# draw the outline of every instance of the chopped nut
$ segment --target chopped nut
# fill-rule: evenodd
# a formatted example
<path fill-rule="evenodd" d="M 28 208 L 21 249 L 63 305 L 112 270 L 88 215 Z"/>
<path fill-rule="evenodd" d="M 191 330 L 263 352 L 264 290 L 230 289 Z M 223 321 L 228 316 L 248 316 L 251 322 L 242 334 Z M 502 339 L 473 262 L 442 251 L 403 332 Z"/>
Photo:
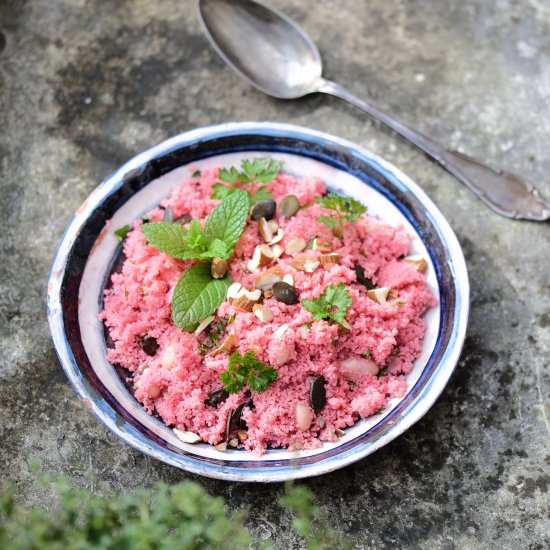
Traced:
<path fill-rule="evenodd" d="M 261 218 L 258 223 L 258 230 L 261 236 L 265 243 L 269 243 L 273 238 L 274 234 L 265 218 Z"/>
<path fill-rule="evenodd" d="M 390 289 L 388 293 L 388 297 L 391 298 L 397 298 L 399 295 L 399 291 L 396 289 Z"/>
<path fill-rule="evenodd" d="M 387 286 L 373 289 L 367 291 L 367 295 L 368 297 L 382 305 L 386 305 L 387 298 L 390 290 Z"/>
<path fill-rule="evenodd" d="M 235 298 L 239 296 L 241 292 L 242 287 L 243 288 L 241 284 L 237 282 L 233 282 L 229 287 L 227 291 L 227 299 L 231 300 L 229 299 Z"/>
<path fill-rule="evenodd" d="M 264 299 L 268 299 L 272 297 L 273 296 L 273 292 L 270 288 L 269 290 L 264 290 L 263 293 Z"/>
<path fill-rule="evenodd" d="M 217 348 L 209 353 L 208 354 L 209 357 L 215 357 L 223 353 L 229 354 L 234 349 L 235 345 L 235 333 L 230 333 L 224 340 L 222 344 Z"/>
<path fill-rule="evenodd" d="M 380 369 L 373 360 L 357 356 L 351 356 L 340 363 L 342 373 L 349 379 L 354 380 L 360 380 L 365 374 L 377 375 Z"/>
<path fill-rule="evenodd" d="M 155 399 L 160 396 L 161 390 L 159 387 L 155 385 L 150 385 L 147 391 L 148 398 Z"/>
<path fill-rule="evenodd" d="M 283 276 L 283 269 L 279 266 L 274 266 L 267 270 L 258 277 L 255 282 L 255 288 L 263 290 L 263 291 L 271 289 L 274 283 L 281 280 Z"/>
<path fill-rule="evenodd" d="M 290 274 L 285 274 L 281 280 L 289 285 L 294 286 L 294 277 Z"/>
<path fill-rule="evenodd" d="M 203 320 L 197 327 L 193 333 L 197 336 L 201 334 L 215 318 L 213 315 L 211 315 Z"/>
<path fill-rule="evenodd" d="M 275 244 L 272 248 L 272 251 L 274 259 L 278 259 L 284 252 L 284 249 L 279 244 Z"/>
<path fill-rule="evenodd" d="M 285 251 L 289 255 L 293 255 L 298 253 L 305 249 L 307 243 L 306 243 L 305 239 L 301 238 L 302 237 L 298 237 L 290 240 L 287 245 Z"/>
<path fill-rule="evenodd" d="M 237 430 L 237 436 L 239 440 L 240 441 L 242 442 L 248 439 L 248 432 L 245 430 Z"/>
<path fill-rule="evenodd" d="M 182 442 L 192 444 L 199 443 L 202 439 L 198 434 L 188 431 L 184 431 L 174 428 L 173 431 L 174 433 Z"/>
<path fill-rule="evenodd" d="M 340 264 L 341 258 L 339 254 L 335 253 L 331 253 L 327 254 L 320 254 L 319 259 L 323 267 L 328 268 L 333 267 L 331 266 L 336 265 Z"/>
<path fill-rule="evenodd" d="M 345 435 L 345 432 L 342 430 L 338 428 L 336 428 L 334 432 L 337 437 L 341 437 Z"/>
<path fill-rule="evenodd" d="M 261 304 L 255 304 L 252 309 L 254 314 L 260 321 L 265 322 L 271 322 L 274 317 L 272 310 L 268 306 Z"/>
<path fill-rule="evenodd" d="M 221 258 L 217 257 L 219 258 L 214 258 L 211 264 L 211 274 L 214 279 L 219 279 L 223 278 L 226 274 L 228 269 L 228 263 L 226 259 Z"/>
<path fill-rule="evenodd" d="M 253 305 L 260 299 L 262 294 L 261 290 L 257 289 L 252 291 L 248 291 L 245 289 L 238 297 L 230 299 L 230 303 L 237 309 L 248 312 L 252 311 Z"/>
<path fill-rule="evenodd" d="M 227 449 L 227 442 L 222 442 L 220 443 L 215 445 L 215 448 L 220 451 L 226 451 Z"/>
<path fill-rule="evenodd" d="M 338 325 L 338 329 L 339 333 L 348 334 L 351 332 L 351 326 L 344 318 Z"/>
<path fill-rule="evenodd" d="M 313 420 L 314 416 L 313 410 L 311 408 L 308 404 L 302 401 L 296 402 L 295 410 L 296 420 L 298 428 L 303 431 L 308 430 Z"/>
<path fill-rule="evenodd" d="M 170 343 L 165 350 L 162 357 L 161 364 L 163 369 L 170 370 L 174 367 L 175 361 L 175 352 L 173 347 Z"/>
<path fill-rule="evenodd" d="M 236 438 L 233 438 L 229 440 L 228 445 L 231 447 L 235 448 L 238 446 L 239 442 L 240 441 Z"/>
<path fill-rule="evenodd" d="M 273 251 L 267 244 L 257 245 L 254 251 L 252 259 L 248 263 L 248 268 L 251 272 L 255 272 L 258 268 L 266 266 L 270 264 L 273 260 L 275 256 Z"/>
<path fill-rule="evenodd" d="M 319 265 L 319 261 L 318 261 L 313 258 L 305 255 L 295 256 L 291 263 L 292 267 L 300 271 L 311 273 L 315 271 Z"/>
<path fill-rule="evenodd" d="M 405 261 L 410 263 L 414 265 L 415 268 L 418 272 L 423 273 L 426 271 L 427 267 L 427 263 L 425 259 L 420 255 L 414 255 L 406 257 L 401 261 Z"/>
<path fill-rule="evenodd" d="M 269 242 L 269 245 L 273 245 L 279 242 L 283 239 L 284 235 L 284 230 L 279 228 L 276 233 L 273 237 Z"/>
<path fill-rule="evenodd" d="M 278 223 L 275 219 L 272 219 L 268 221 L 268 225 L 272 233 L 275 234 L 279 228 L 279 224 Z"/>
<path fill-rule="evenodd" d="M 312 248 L 313 250 L 317 250 L 321 252 L 330 252 L 332 249 L 332 243 L 326 239 L 324 239 L 320 237 L 315 237 L 313 240 Z"/>

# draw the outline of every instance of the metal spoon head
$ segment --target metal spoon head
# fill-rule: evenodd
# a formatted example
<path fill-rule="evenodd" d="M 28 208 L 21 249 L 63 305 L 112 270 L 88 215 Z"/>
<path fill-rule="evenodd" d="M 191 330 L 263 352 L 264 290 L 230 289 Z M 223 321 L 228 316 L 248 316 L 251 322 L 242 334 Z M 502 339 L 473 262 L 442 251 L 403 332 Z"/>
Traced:
<path fill-rule="evenodd" d="M 283 14 L 258 2 L 251 0 L 198 0 L 198 12 L 205 33 L 222 59 L 239 74 L 257 88 L 269 95 L 285 99 L 296 98 L 316 91 L 321 80 L 322 66 L 320 55 L 315 45 L 302 29 Z"/>

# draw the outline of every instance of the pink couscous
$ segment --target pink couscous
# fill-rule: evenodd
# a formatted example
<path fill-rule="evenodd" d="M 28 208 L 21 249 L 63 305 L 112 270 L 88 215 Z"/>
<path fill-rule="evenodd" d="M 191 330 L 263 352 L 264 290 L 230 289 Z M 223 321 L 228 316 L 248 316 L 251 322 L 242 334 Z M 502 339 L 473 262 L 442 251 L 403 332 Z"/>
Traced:
<path fill-rule="evenodd" d="M 127 369 L 136 398 L 150 414 L 156 414 L 186 442 L 203 441 L 224 449 L 229 445 L 261 454 L 268 448 L 313 449 L 338 438 L 347 426 L 382 411 L 390 398 L 403 396 L 407 388 L 406 377 L 421 349 L 425 331 L 424 312 L 437 303 L 422 274 L 427 266 L 422 258 L 407 256 L 412 237 L 403 228 L 391 226 L 376 218 L 362 215 L 355 221 L 345 221 L 341 234 L 318 219 L 331 213 L 315 200 L 327 193 L 324 183 L 315 176 L 298 179 L 281 171 L 267 186 L 278 206 L 272 220 L 248 218 L 227 267 L 233 283 L 216 311 L 193 331 L 183 331 L 171 318 L 172 296 L 178 280 L 197 260 L 177 260 L 149 243 L 141 229 L 143 220 L 135 220 L 122 245 L 125 258 L 121 271 L 112 275 L 112 286 L 105 291 L 104 311 L 100 315 L 107 328 L 113 345 L 108 351 L 108 360 Z M 166 219 L 166 211 L 185 227 L 191 217 L 203 221 L 220 201 L 211 198 L 213 184 L 220 181 L 217 169 L 207 169 L 179 185 L 165 201 L 147 215 L 150 222 Z M 253 391 L 245 384 L 236 392 L 225 391 L 220 375 L 228 369 L 232 352 L 243 354 L 251 350 L 259 361 L 273 369 L 277 377 L 262 391 Z M 345 309 L 345 321 L 340 323 L 328 318 L 314 320 L 312 312 L 303 305 L 316 299 L 331 285 L 343 287 L 351 305 Z M 274 294 L 271 281 L 281 280 L 293 288 L 299 299 L 285 303 Z M 286 217 L 281 214 L 281 202 L 291 194 L 297 198 L 300 208 Z M 266 258 L 256 250 L 270 248 Z"/>

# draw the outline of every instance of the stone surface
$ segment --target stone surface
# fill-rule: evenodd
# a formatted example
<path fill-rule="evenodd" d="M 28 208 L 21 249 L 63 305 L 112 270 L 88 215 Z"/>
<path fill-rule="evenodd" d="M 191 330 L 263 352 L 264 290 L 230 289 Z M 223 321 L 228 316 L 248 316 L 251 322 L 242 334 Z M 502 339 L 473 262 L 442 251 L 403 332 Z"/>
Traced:
<path fill-rule="evenodd" d="M 193 477 L 143 456 L 115 438 L 85 409 L 67 382 L 52 349 L 44 313 L 47 272 L 57 243 L 72 213 L 104 176 L 134 154 L 178 132 L 221 121 L 277 120 L 306 125 L 350 139 L 387 158 L 417 181 L 433 198 L 458 234 L 467 258 L 472 283 L 472 309 L 467 341 L 459 366 L 439 401 L 417 425 L 376 454 L 339 472 L 307 481 L 335 527 L 353 538 L 358 548 L 473 549 L 543 549 L 549 545 L 550 425 L 550 336 L 550 225 L 510 221 L 493 214 L 454 179 L 402 141 L 341 101 L 317 95 L 293 102 L 276 101 L 258 93 L 223 66 L 203 37 L 191 1 L 9 0 L 0 3 L 0 184 L 1 188 L 0 335 L 2 354 L 0 361 L 0 472 L 17 486 L 19 501 L 30 504 L 50 502 L 52 494 L 40 488 L 29 466 L 37 458 L 46 472 L 66 474 L 73 483 L 97 490 L 104 483 L 121 492 L 161 480 L 172 482 Z M 320 47 L 327 75 L 444 143 L 528 178 L 550 197 L 550 4 L 545 0 L 439 0 L 363 0 L 350 1 L 279 0 L 272 2 L 304 26 Z M 233 509 L 249 508 L 249 527 L 282 549 L 301 548 L 300 540 L 289 530 L 290 518 L 275 504 L 284 487 L 234 484 L 196 478 L 212 493 L 224 496 Z"/>

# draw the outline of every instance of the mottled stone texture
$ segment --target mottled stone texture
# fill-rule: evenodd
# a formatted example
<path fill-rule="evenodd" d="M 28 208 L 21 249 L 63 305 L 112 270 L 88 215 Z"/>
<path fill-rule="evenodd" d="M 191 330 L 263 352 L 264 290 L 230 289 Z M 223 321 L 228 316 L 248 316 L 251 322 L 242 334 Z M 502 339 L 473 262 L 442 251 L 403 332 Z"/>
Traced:
<path fill-rule="evenodd" d="M 467 342 L 457 371 L 431 412 L 404 435 L 373 456 L 339 472 L 307 481 L 335 527 L 349 535 L 359 548 L 469 549 L 540 549 L 549 547 L 550 417 L 550 274 L 550 225 L 510 221 L 493 214 L 456 181 L 414 149 L 342 101 L 317 95 L 293 103 L 273 100 L 257 92 L 224 67 L 202 36 L 192 1 L 0 0 L 0 179 L 1 191 L 0 332 L 2 355 L 0 362 L 0 472 L 17 485 L 19 501 L 30 504 L 51 502 L 52 494 L 39 486 L 29 464 L 38 458 L 46 472 L 66 474 L 74 484 L 100 489 L 102 482 L 120 492 L 161 480 L 172 482 L 194 477 L 145 457 L 116 439 L 82 405 L 67 382 L 52 349 L 44 313 L 47 272 L 57 243 L 72 213 L 102 178 L 135 153 L 181 131 L 222 121 L 277 120 L 302 124 L 348 138 L 387 158 L 415 179 L 433 198 L 458 234 L 467 258 L 472 283 L 472 310 Z M 323 0 L 279 0 L 272 2 L 303 25 L 319 45 L 329 78 L 335 79 L 441 141 L 528 178 L 550 197 L 550 5 L 547 0 Z M 234 484 L 198 478 L 210 493 L 225 496 L 232 509 L 250 509 L 249 527 L 282 549 L 301 548 L 300 540 L 289 530 L 290 519 L 275 503 L 283 487 Z"/>

